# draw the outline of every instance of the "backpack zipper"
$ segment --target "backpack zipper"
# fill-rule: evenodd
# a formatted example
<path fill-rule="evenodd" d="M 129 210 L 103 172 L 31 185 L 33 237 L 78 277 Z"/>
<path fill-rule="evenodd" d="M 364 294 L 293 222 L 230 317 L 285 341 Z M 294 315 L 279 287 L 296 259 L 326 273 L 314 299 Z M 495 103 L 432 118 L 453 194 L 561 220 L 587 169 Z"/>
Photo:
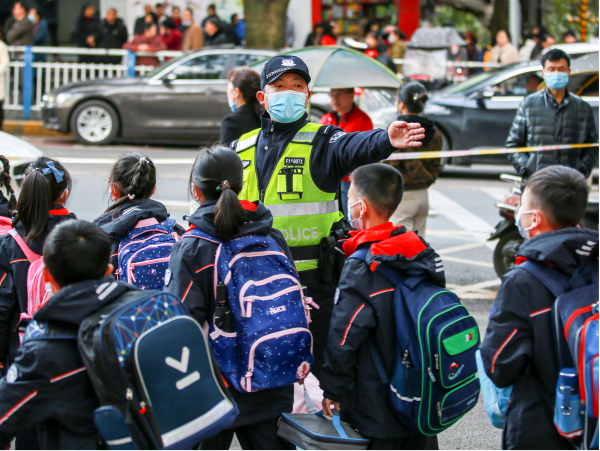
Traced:
<path fill-rule="evenodd" d="M 442 416 L 441 402 L 438 402 L 437 405 L 437 414 L 440 419 Z"/>
<path fill-rule="evenodd" d="M 434 377 L 432 370 L 430 369 L 432 368 L 427 368 L 427 370 L 428 374 L 431 379 L 431 381 L 435 383 L 436 381 L 435 375 Z"/>
<path fill-rule="evenodd" d="M 130 263 L 128 266 L 128 283 L 131 283 L 131 281 L 136 282 L 136 280 L 133 274 L 133 272 L 136 266 L 140 266 L 158 263 L 166 262 L 170 261 L 170 257 L 165 257 L 157 259 L 151 260 L 150 260 L 138 263 Z"/>
<path fill-rule="evenodd" d="M 434 355 L 435 363 L 435 369 L 438 370 L 439 370 L 439 355 L 437 354 Z"/>

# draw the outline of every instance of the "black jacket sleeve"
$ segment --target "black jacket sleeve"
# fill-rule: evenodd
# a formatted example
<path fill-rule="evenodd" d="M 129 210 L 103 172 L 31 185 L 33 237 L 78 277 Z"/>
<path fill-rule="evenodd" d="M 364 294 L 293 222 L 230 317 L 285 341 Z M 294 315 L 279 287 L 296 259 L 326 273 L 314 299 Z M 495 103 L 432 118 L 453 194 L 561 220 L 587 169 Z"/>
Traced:
<path fill-rule="evenodd" d="M 51 418 L 61 418 L 63 423 L 78 424 L 79 430 L 71 432 L 94 434 L 92 412 L 98 403 L 76 347 L 75 340 L 31 340 L 21 347 L 7 377 L 0 379 L 0 446 L 9 444 L 14 436 L 30 432 Z"/>
<path fill-rule="evenodd" d="M 599 139 L 597 124 L 591 107 L 586 101 L 583 106 L 587 111 L 587 121 L 586 119 L 587 126 L 585 143 L 598 143 Z M 587 179 L 592 172 L 594 167 L 596 167 L 598 163 L 598 148 L 589 148 L 585 149 L 582 149 L 583 156 L 581 161 L 583 172 Z"/>
<path fill-rule="evenodd" d="M 221 124 L 220 141 L 228 145 L 240 137 L 239 128 L 233 114 L 230 114 L 224 118 Z"/>
<path fill-rule="evenodd" d="M 525 98 L 520 104 L 512 125 L 507 139 L 504 146 L 508 148 L 525 147 L 527 145 L 528 123 L 527 125 L 526 105 L 527 99 Z M 509 159 L 513 164 L 518 175 L 525 176 L 527 171 L 527 164 L 530 157 L 530 153 L 514 153 L 509 155 Z"/>
<path fill-rule="evenodd" d="M 366 267 L 366 263 L 359 260 L 354 259 L 346 262 L 341 279 L 345 282 L 340 284 L 339 299 L 333 310 L 328 339 L 328 345 L 325 351 L 325 363 L 322 368 L 323 376 L 320 382 L 326 398 L 336 402 L 340 402 L 351 386 L 355 378 L 354 368 L 358 361 L 358 352 L 369 337 L 371 331 L 377 326 L 377 322 L 374 310 L 363 292 L 365 282 L 356 277 L 350 277 L 348 275 L 367 272 L 361 267 Z"/>
<path fill-rule="evenodd" d="M 529 314 L 532 310 L 529 305 L 531 300 L 544 291 L 544 286 L 523 270 L 515 270 L 509 272 L 504 278 L 493 307 L 486 333 L 484 340 L 480 347 L 485 369 L 490 378 L 498 387 L 503 388 L 513 385 L 528 364 L 533 352 L 534 333 L 529 320 Z"/>
<path fill-rule="evenodd" d="M 180 240 L 173 246 L 169 266 L 171 273 L 171 278 L 165 290 L 179 297 L 187 308 L 191 316 L 202 325 L 209 320 L 211 313 L 211 307 L 214 303 L 213 278 L 215 246 L 203 240 L 188 237 Z"/>
<path fill-rule="evenodd" d="M 7 360 L 10 349 L 10 338 L 13 333 L 11 325 L 15 314 L 15 309 L 20 309 L 15 282 L 13 269 L 10 263 L 11 257 L 7 240 L 12 239 L 9 235 L 5 235 L 0 241 L 0 338 L 0 361 L 3 365 Z"/>
<path fill-rule="evenodd" d="M 338 189 L 342 179 L 360 166 L 378 162 L 386 158 L 397 149 L 392 146 L 387 130 L 377 129 L 371 131 L 346 133 L 339 127 L 329 125 L 321 128 L 315 140 L 310 163 L 311 174 L 316 185 L 323 191 L 332 193 Z"/>

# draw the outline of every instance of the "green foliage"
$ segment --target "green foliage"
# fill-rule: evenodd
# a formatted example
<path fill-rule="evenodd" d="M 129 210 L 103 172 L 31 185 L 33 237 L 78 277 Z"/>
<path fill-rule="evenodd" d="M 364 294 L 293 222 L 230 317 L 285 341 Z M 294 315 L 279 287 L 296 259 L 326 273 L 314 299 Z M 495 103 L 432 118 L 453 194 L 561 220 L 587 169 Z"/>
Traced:
<path fill-rule="evenodd" d="M 580 24 L 575 22 L 569 22 L 567 19 L 568 16 L 579 17 L 580 13 L 580 0 L 546 0 L 546 12 L 547 27 L 550 32 L 555 38 L 557 43 L 561 43 L 562 34 L 570 29 L 574 31 L 579 38 Z M 598 1 L 592 0 L 587 3 L 591 16 L 598 18 Z M 592 24 L 588 22 L 587 28 L 588 38 L 595 35 L 598 25 Z"/>
<path fill-rule="evenodd" d="M 461 34 L 467 31 L 473 31 L 478 39 L 478 46 L 480 47 L 489 43 L 491 36 L 489 29 L 473 14 L 470 12 L 462 11 L 446 5 L 437 4 L 432 19 L 432 24 L 435 26 L 442 26 L 443 23 L 450 20 Z M 558 2 L 562 0 L 554 0 Z"/>

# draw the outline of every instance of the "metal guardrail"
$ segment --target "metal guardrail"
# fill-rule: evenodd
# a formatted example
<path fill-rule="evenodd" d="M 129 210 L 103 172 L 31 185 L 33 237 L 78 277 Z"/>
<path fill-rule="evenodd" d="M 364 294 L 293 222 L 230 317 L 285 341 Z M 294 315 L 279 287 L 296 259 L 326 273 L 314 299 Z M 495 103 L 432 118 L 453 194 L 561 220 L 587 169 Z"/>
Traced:
<path fill-rule="evenodd" d="M 463 61 L 447 61 L 446 64 L 447 67 L 454 67 L 477 68 L 494 68 L 503 67 L 504 65 L 500 63 L 485 62 Z M 394 64 L 403 64 L 412 62 L 417 60 L 397 59 L 393 59 Z"/>
<path fill-rule="evenodd" d="M 135 52 L 123 49 L 95 49 L 56 47 L 28 46 L 8 46 L 9 54 L 14 55 L 5 76 L 5 92 L 4 109 L 22 111 L 24 119 L 31 119 L 31 111 L 40 111 L 43 96 L 52 90 L 73 82 L 117 77 L 142 75 L 154 69 L 153 66 L 136 65 L 136 56 L 154 56 L 161 60 L 182 55 L 182 51 L 140 52 Z M 122 56 L 125 63 L 119 64 L 87 63 L 34 61 L 33 54 L 76 55 L 115 56 Z"/>

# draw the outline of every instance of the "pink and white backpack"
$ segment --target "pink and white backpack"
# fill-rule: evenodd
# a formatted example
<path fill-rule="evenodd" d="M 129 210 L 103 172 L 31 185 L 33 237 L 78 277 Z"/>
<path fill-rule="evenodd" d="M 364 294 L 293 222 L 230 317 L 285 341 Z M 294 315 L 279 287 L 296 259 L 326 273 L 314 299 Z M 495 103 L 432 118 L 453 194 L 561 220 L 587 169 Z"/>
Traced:
<path fill-rule="evenodd" d="M 51 297 L 51 293 L 48 293 L 46 289 L 46 281 L 43 272 L 44 264 L 42 256 L 32 251 L 27 245 L 23 239 L 13 227 L 8 232 L 15 240 L 27 258 L 30 264 L 27 275 L 27 311 L 21 313 L 21 320 L 26 319 L 31 319 L 36 311 Z"/>

